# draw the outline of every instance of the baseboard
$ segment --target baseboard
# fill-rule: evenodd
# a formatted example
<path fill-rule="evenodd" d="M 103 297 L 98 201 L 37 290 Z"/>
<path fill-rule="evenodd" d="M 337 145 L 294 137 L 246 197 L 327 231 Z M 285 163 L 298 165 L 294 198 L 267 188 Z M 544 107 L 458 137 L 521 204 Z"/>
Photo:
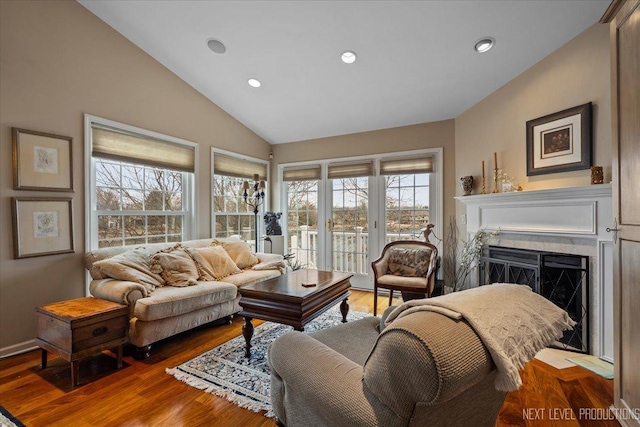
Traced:
<path fill-rule="evenodd" d="M 6 347 L 0 349 L 0 358 L 4 358 L 16 355 L 37 349 L 38 347 L 35 342 L 35 338 L 31 340 L 27 341 Z"/>

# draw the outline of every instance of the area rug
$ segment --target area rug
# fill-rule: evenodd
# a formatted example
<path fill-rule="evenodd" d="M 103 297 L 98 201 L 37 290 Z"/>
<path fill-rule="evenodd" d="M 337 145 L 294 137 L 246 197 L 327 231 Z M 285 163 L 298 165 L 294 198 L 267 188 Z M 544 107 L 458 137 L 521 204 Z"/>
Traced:
<path fill-rule="evenodd" d="M 24 425 L 16 418 L 9 413 L 4 407 L 0 406 L 0 427 L 24 427 Z"/>
<path fill-rule="evenodd" d="M 589 355 L 585 355 L 583 356 L 579 356 L 567 358 L 567 360 L 593 372 L 607 379 L 614 379 L 614 365 L 599 358 L 595 356 Z"/>
<path fill-rule="evenodd" d="M 250 359 L 245 358 L 245 341 L 243 336 L 236 337 L 217 347 L 200 355 L 193 359 L 174 368 L 167 368 L 166 372 L 189 385 L 202 390 L 225 398 L 243 408 L 249 409 L 255 412 L 264 411 L 266 417 L 274 417 L 270 399 L 270 372 L 267 361 L 268 348 L 276 338 L 289 331 L 294 329 L 289 326 L 269 322 L 265 322 L 255 328 L 253 337 L 251 341 L 252 346 Z M 341 323 L 342 316 L 338 310 L 334 308 L 321 315 L 305 326 L 305 333 L 327 328 Z M 348 322 L 372 315 L 371 314 L 349 311 Z"/>

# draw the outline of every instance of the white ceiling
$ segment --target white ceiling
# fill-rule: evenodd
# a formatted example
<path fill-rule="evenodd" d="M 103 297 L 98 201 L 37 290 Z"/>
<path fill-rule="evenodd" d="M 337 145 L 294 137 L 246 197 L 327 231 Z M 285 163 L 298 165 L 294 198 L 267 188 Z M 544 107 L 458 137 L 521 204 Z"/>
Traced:
<path fill-rule="evenodd" d="M 596 22 L 607 8 L 610 0 L 387 1 L 150 1 L 79 0 L 83 5 L 205 96 L 270 143 L 276 144 L 454 118 Z M 472 48 L 475 42 L 484 35 L 496 38 L 496 46 L 486 54 L 475 53 Z M 211 37 L 225 42 L 228 51 L 220 55 L 209 50 L 206 43 Z M 340 53 L 352 49 L 359 55 L 356 63 L 348 66 L 340 61 Z M 260 79 L 262 87 L 255 89 L 246 84 L 249 77 Z"/>

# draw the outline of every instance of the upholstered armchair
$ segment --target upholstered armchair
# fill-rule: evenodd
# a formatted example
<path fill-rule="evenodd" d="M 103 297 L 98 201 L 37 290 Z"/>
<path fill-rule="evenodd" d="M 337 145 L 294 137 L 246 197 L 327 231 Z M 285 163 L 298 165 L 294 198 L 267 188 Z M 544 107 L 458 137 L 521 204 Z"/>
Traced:
<path fill-rule="evenodd" d="M 271 398 L 278 425 L 288 427 L 335 426 L 382 427 L 407 426 L 494 427 L 506 393 L 495 389 L 494 382 L 497 370 L 488 351 L 469 324 L 463 320 L 455 320 L 438 313 L 422 311 L 395 320 L 383 330 L 385 318 L 369 317 L 308 334 L 292 331 L 278 338 L 270 347 L 268 361 L 271 371 Z"/>
<path fill-rule="evenodd" d="M 425 298 L 430 297 L 435 285 L 435 277 L 438 251 L 435 245 L 422 241 L 394 241 L 385 246 L 380 257 L 371 263 L 374 275 L 374 301 L 373 314 L 377 316 L 377 304 L 378 288 L 388 289 L 390 293 L 389 298 L 389 304 L 391 306 L 394 290 L 403 292 L 420 293 L 424 294 Z"/>

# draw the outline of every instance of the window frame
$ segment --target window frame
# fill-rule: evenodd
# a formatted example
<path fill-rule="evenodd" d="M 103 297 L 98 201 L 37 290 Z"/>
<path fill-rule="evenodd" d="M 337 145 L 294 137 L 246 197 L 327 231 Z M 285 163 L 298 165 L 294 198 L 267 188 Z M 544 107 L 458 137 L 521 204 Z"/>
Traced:
<path fill-rule="evenodd" d="M 270 208 L 269 182 L 270 172 L 270 162 L 266 160 L 222 149 L 211 147 L 210 154 L 210 210 L 211 214 L 210 216 L 211 222 L 210 227 L 211 233 L 211 237 L 214 237 L 216 233 L 216 214 L 213 190 L 213 181 L 215 173 L 214 166 L 215 155 L 218 154 L 225 156 L 247 161 L 266 165 L 266 172 L 265 199 L 263 204 L 259 208 L 256 235 L 258 238 L 256 240 L 258 247 L 254 249 L 257 253 L 263 249 L 263 240 L 259 237 L 264 234 L 264 225 L 262 219 L 264 215 Z M 229 214 L 241 216 L 247 216 L 251 218 L 252 222 L 254 221 L 254 214 L 252 210 L 245 212 L 234 212 Z M 245 179 L 251 183 L 253 183 L 253 179 Z"/>
<path fill-rule="evenodd" d="M 99 240 L 98 229 L 98 216 L 102 211 L 97 211 L 96 170 L 95 172 L 96 161 L 92 155 L 93 142 L 92 131 L 92 124 L 107 126 L 127 132 L 138 134 L 170 143 L 192 147 L 194 151 L 195 162 L 193 173 L 182 172 L 182 211 L 173 211 L 177 215 L 183 215 L 183 240 L 193 239 L 197 234 L 198 204 L 194 193 L 198 187 L 199 167 L 198 168 L 199 148 L 198 143 L 107 119 L 87 114 L 84 114 L 85 148 L 85 199 L 85 248 L 87 252 L 97 249 Z M 126 211 L 130 215 L 156 216 L 159 211 Z M 162 215 L 167 215 L 167 211 L 162 211 Z M 113 211 L 120 213 L 124 211 Z"/>

